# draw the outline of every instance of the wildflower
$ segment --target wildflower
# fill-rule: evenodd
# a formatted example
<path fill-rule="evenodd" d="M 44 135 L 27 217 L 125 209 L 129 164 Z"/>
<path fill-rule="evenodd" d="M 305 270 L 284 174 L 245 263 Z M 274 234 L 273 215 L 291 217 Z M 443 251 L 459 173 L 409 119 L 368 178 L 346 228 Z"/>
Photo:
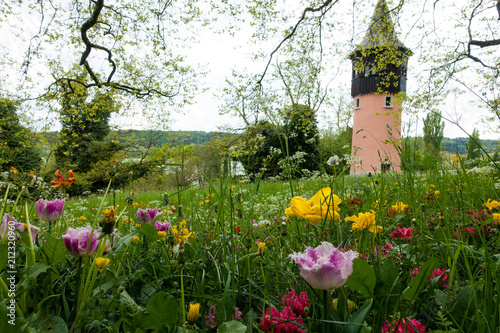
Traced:
<path fill-rule="evenodd" d="M 257 253 L 262 256 L 263 256 L 264 252 L 265 252 L 266 244 L 265 242 L 258 242 L 258 248 Z"/>
<path fill-rule="evenodd" d="M 77 257 L 81 257 L 86 255 L 90 256 L 94 254 L 97 250 L 99 242 L 98 238 L 100 236 L 99 232 L 95 231 L 92 233 L 92 229 L 89 225 L 85 227 L 68 228 L 66 232 L 62 237 L 66 247 L 71 254 Z M 87 246 L 88 248 L 88 255 L 87 252 Z M 90 238 L 91 234 L 92 234 L 92 238 Z"/>
<path fill-rule="evenodd" d="M 14 167 L 12 165 L 9 171 L 12 175 L 13 174 L 18 173 L 18 170 Z"/>
<path fill-rule="evenodd" d="M 389 236 L 395 239 L 403 240 L 408 241 L 413 241 L 413 233 L 414 229 L 408 228 L 402 228 L 399 226 L 397 226 L 397 229 L 392 232 Z M 414 235 L 417 236 L 419 235 Z"/>
<path fill-rule="evenodd" d="M 101 222 L 102 232 L 105 234 L 111 234 L 113 231 L 114 226 L 116 222 L 116 218 L 115 214 L 117 210 L 118 209 L 106 209 L 102 211 L 105 215 L 104 219 Z"/>
<path fill-rule="evenodd" d="M 158 231 L 157 233 L 160 239 L 162 239 L 168 234 L 164 231 Z"/>
<path fill-rule="evenodd" d="M 441 195 L 440 194 L 440 191 L 438 190 L 437 190 L 433 193 L 437 196 Z"/>
<path fill-rule="evenodd" d="M 86 219 L 86 217 L 84 216 L 80 216 L 79 220 L 80 219 L 82 221 Z"/>
<path fill-rule="evenodd" d="M 493 219 L 495 224 L 500 224 L 500 214 L 496 213 L 493 213 Z"/>
<path fill-rule="evenodd" d="M 236 187 L 237 186 L 233 185 L 232 184 L 231 189 L 235 189 Z"/>
<path fill-rule="evenodd" d="M 65 199 L 55 199 L 50 201 L 39 199 L 36 203 L 36 211 L 39 217 L 42 221 L 49 222 L 53 222 L 58 220 L 61 218 L 65 202 Z"/>
<path fill-rule="evenodd" d="M 344 284 L 353 271 L 353 261 L 358 257 L 358 253 L 354 251 L 341 252 L 330 243 L 326 242 L 322 242 L 317 248 L 307 247 L 304 253 L 293 253 L 288 256 L 300 266 L 300 274 L 310 285 L 318 289 L 325 290 L 338 288 Z"/>
<path fill-rule="evenodd" d="M 487 209 L 491 211 L 491 210 L 498 209 L 500 208 L 500 202 L 496 200 L 491 201 L 491 199 L 488 199 L 488 200 L 484 205 Z"/>
<path fill-rule="evenodd" d="M 455 159 L 454 157 L 454 161 L 457 163 L 461 162 L 460 161 L 460 158 L 456 157 Z"/>
<path fill-rule="evenodd" d="M 443 287 L 444 288 L 448 288 L 450 287 L 446 284 L 445 283 L 449 282 L 449 277 L 447 273 L 445 273 L 446 271 L 446 269 L 441 269 L 437 268 L 432 271 L 432 275 L 430 276 L 430 280 L 440 277 L 439 285 Z"/>
<path fill-rule="evenodd" d="M 386 320 L 384 325 L 381 330 L 381 333 L 425 333 L 425 328 L 419 321 L 415 319 L 410 319 L 408 316 L 404 319 L 396 319 L 392 321 L 392 323 Z M 414 327 L 418 330 L 416 331 L 412 328 Z"/>
<path fill-rule="evenodd" d="M 187 317 L 188 322 L 192 325 L 195 323 L 199 316 L 200 307 L 200 303 L 196 303 L 194 304 L 190 304 L 189 309 L 189 311 Z"/>
<path fill-rule="evenodd" d="M 292 308 L 293 312 L 303 317 L 307 315 L 309 304 L 308 296 L 307 291 L 301 292 L 299 296 L 296 296 L 295 290 L 291 289 L 293 290 L 287 293 L 281 298 L 284 303 L 288 306 Z"/>
<path fill-rule="evenodd" d="M 303 333 L 304 331 L 299 328 L 298 323 L 300 326 L 303 322 L 301 316 L 297 317 L 296 314 L 291 311 L 291 308 L 287 306 L 280 312 L 274 307 L 268 308 L 266 310 L 266 314 L 262 317 L 261 322 L 259 326 L 262 331 L 274 332 L 278 332 L 293 333 L 298 332 Z"/>
<path fill-rule="evenodd" d="M 169 232 L 170 224 L 168 221 L 165 221 L 162 223 L 158 221 L 156 222 L 155 222 L 154 226 L 158 231 L 162 231 L 166 233 L 168 233 Z"/>
<path fill-rule="evenodd" d="M 205 316 L 205 324 L 210 327 L 213 328 L 217 327 L 217 322 L 215 319 L 215 310 L 216 310 L 215 306 L 211 306 L 209 310 L 209 314 Z M 232 320 L 239 321 L 241 321 L 243 313 L 242 313 L 238 307 L 235 307 L 235 314 L 231 316 Z"/>
<path fill-rule="evenodd" d="M 243 180 L 239 180 L 239 184 L 243 184 L 244 181 Z"/>
<path fill-rule="evenodd" d="M 179 243 L 186 241 L 188 241 L 188 238 L 191 237 L 192 233 L 186 227 L 186 221 L 181 221 L 179 224 L 179 226 L 175 225 L 172 230 Z"/>
<path fill-rule="evenodd" d="M 150 224 L 154 222 L 162 213 L 158 212 L 158 208 L 154 207 L 156 208 L 152 209 L 148 208 L 149 209 L 144 210 L 140 208 L 137 211 L 137 216 L 139 220 L 139 223 L 142 225 L 146 223 Z"/>
<path fill-rule="evenodd" d="M 357 230 L 363 230 L 368 228 L 370 232 L 376 235 L 380 232 L 383 231 L 383 227 L 376 225 L 375 216 L 375 211 L 364 213 L 360 213 L 356 216 L 346 217 L 345 220 L 353 222 L 351 229 L 352 231 Z"/>
<path fill-rule="evenodd" d="M 95 259 L 95 263 L 99 271 L 101 271 L 106 267 L 107 267 L 110 261 L 110 259 L 108 258 L 99 257 Z"/>
<path fill-rule="evenodd" d="M 69 170 L 70 177 L 66 180 L 65 178 L 61 176 L 61 174 L 60 170 L 56 170 L 55 174 L 57 178 L 57 182 L 52 180 L 50 183 L 53 188 L 58 189 L 63 189 L 68 188 L 70 187 L 72 183 L 76 182 L 74 175 L 72 170 Z"/>
<path fill-rule="evenodd" d="M 132 240 L 133 243 L 134 241 L 134 243 L 139 241 L 141 239 L 137 236 L 134 236 Z"/>
<path fill-rule="evenodd" d="M 342 202 L 339 197 L 331 194 L 331 189 L 328 187 L 322 189 L 315 194 L 310 200 L 297 196 L 293 198 L 290 203 L 290 207 L 285 210 L 285 213 L 288 219 L 292 215 L 308 220 L 311 224 L 316 225 L 320 223 L 323 218 L 330 220 L 334 219 L 340 221 L 340 215 L 336 212 L 341 209 L 337 206 Z"/>
<path fill-rule="evenodd" d="M 391 206 L 392 210 L 393 210 L 398 213 L 404 213 L 405 211 L 408 207 L 408 205 L 403 203 L 404 202 L 397 202 L 396 204 Z"/>
<path fill-rule="evenodd" d="M 336 155 L 334 155 L 330 157 L 327 161 L 327 165 L 332 166 L 338 166 L 340 163 L 340 158 Z"/>
<path fill-rule="evenodd" d="M 200 204 L 198 205 L 202 207 L 204 204 L 203 200 L 202 202 L 198 203 Z"/>

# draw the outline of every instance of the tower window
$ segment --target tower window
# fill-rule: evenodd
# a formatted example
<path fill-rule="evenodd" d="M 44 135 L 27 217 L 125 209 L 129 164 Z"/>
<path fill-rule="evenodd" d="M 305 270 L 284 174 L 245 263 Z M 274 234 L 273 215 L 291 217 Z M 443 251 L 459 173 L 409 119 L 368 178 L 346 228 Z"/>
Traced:
<path fill-rule="evenodd" d="M 359 109 L 360 107 L 360 98 L 358 97 L 356 98 L 355 99 L 355 109 Z"/>
<path fill-rule="evenodd" d="M 392 108 L 393 106 L 393 100 L 392 96 L 385 96 L 385 103 L 384 107 L 387 108 Z"/>

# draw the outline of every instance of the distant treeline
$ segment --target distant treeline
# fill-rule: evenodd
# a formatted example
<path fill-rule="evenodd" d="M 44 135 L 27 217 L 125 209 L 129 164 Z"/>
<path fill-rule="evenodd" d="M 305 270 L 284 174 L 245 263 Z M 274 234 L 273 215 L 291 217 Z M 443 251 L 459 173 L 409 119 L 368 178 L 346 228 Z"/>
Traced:
<path fill-rule="evenodd" d="M 467 146 L 469 141 L 469 137 L 451 138 L 447 138 L 445 137 L 442 142 L 441 147 L 441 151 L 447 151 L 452 153 L 467 154 Z M 498 150 L 499 141 L 497 140 L 480 139 L 481 144 L 485 151 L 489 153 L 493 153 Z"/>

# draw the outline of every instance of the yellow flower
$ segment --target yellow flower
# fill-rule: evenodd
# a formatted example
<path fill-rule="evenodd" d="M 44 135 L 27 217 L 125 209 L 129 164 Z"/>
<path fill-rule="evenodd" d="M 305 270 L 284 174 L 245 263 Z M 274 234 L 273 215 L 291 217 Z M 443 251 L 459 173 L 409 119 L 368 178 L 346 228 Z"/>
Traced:
<path fill-rule="evenodd" d="M 140 240 L 141 239 L 137 236 L 134 236 L 132 240 L 132 242 L 136 242 Z"/>
<path fill-rule="evenodd" d="M 428 185 L 432 188 L 435 188 L 435 185 L 432 184 Z"/>
<path fill-rule="evenodd" d="M 85 216 L 81 216 L 79 219 L 83 221 L 84 220 L 87 218 Z"/>
<path fill-rule="evenodd" d="M 109 264 L 110 260 L 109 258 L 107 258 L 99 257 L 95 259 L 95 263 L 99 271 L 101 271 Z"/>
<path fill-rule="evenodd" d="M 139 228 L 141 227 L 141 224 L 135 224 L 136 227 Z"/>
<path fill-rule="evenodd" d="M 500 207 L 500 202 L 496 200 L 491 201 L 491 199 L 488 199 L 488 200 L 484 205 L 488 210 L 499 209 Z"/>
<path fill-rule="evenodd" d="M 263 255 L 265 251 L 266 243 L 264 242 L 259 242 L 258 245 L 258 249 L 257 253 L 262 256 Z"/>
<path fill-rule="evenodd" d="M 340 210 L 338 206 L 341 202 L 339 197 L 331 194 L 331 189 L 326 187 L 317 192 L 310 200 L 297 196 L 293 198 L 290 203 L 290 207 L 285 210 L 285 213 L 288 219 L 292 215 L 308 220 L 311 224 L 316 225 L 320 223 L 323 218 L 330 220 L 336 220 L 340 221 L 340 215 L 336 212 Z"/>
<path fill-rule="evenodd" d="M 187 317 L 188 322 L 192 325 L 195 323 L 199 316 L 200 307 L 200 303 L 196 303 L 194 304 L 190 304 L 189 309 L 189 311 Z"/>
<path fill-rule="evenodd" d="M 352 231 L 357 230 L 363 230 L 368 228 L 370 232 L 376 235 L 384 229 L 380 226 L 376 226 L 375 215 L 375 211 L 370 211 L 372 212 L 360 213 L 356 216 L 354 215 L 350 217 L 346 217 L 345 220 L 353 222 L 351 229 Z"/>
<path fill-rule="evenodd" d="M 441 195 L 440 194 L 440 191 L 438 190 L 437 190 L 433 193 L 437 196 Z"/>
<path fill-rule="evenodd" d="M 179 225 L 180 228 L 185 228 L 187 223 L 184 219 L 183 221 L 180 222 Z"/>
<path fill-rule="evenodd" d="M 495 224 L 500 224 L 500 214 L 496 213 L 493 213 L 493 219 Z"/>
<path fill-rule="evenodd" d="M 234 185 L 232 185 L 231 188 L 234 189 L 237 187 Z"/>
<path fill-rule="evenodd" d="M 204 204 L 204 202 L 200 202 L 199 205 L 199 206 L 203 206 Z"/>
<path fill-rule="evenodd" d="M 207 198 L 205 201 L 206 204 L 209 204 L 210 202 L 209 198 L 208 200 Z"/>
<path fill-rule="evenodd" d="M 460 158 L 456 157 L 455 159 L 454 157 L 454 161 L 457 163 L 461 162 L 460 161 Z"/>
<path fill-rule="evenodd" d="M 166 236 L 167 233 L 164 231 L 158 231 L 158 233 L 157 233 L 161 240 L 162 239 Z"/>
<path fill-rule="evenodd" d="M 409 207 L 408 205 L 403 203 L 404 202 L 397 202 L 396 204 L 391 206 L 391 208 L 395 211 L 399 213 L 404 213 L 407 208 Z"/>
<path fill-rule="evenodd" d="M 239 180 L 239 184 L 243 184 L 243 180 Z"/>

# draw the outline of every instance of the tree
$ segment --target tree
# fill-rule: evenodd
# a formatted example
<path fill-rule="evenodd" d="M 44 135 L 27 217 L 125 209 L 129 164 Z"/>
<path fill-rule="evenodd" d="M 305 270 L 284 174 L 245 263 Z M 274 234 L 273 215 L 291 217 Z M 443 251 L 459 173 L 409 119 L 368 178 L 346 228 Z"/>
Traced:
<path fill-rule="evenodd" d="M 34 144 L 34 134 L 28 129 L 21 125 L 17 113 L 17 109 L 18 103 L 13 101 L 0 98 L 0 170 L 6 171 L 12 167 L 27 172 L 34 171 L 39 168 L 41 161 L 40 156 Z"/>
<path fill-rule="evenodd" d="M 481 141 L 479 138 L 479 133 L 477 129 L 474 129 L 471 135 L 470 135 L 467 147 L 467 159 L 470 160 L 474 160 L 480 158 L 482 155 L 482 146 Z"/>
<path fill-rule="evenodd" d="M 426 151 L 432 154 L 437 157 L 441 150 L 441 143 L 443 139 L 444 135 L 444 129 L 445 125 L 442 119 L 441 112 L 433 111 L 429 112 L 424 120 L 424 125 L 423 129 L 424 133 L 424 139 L 425 147 Z"/>

